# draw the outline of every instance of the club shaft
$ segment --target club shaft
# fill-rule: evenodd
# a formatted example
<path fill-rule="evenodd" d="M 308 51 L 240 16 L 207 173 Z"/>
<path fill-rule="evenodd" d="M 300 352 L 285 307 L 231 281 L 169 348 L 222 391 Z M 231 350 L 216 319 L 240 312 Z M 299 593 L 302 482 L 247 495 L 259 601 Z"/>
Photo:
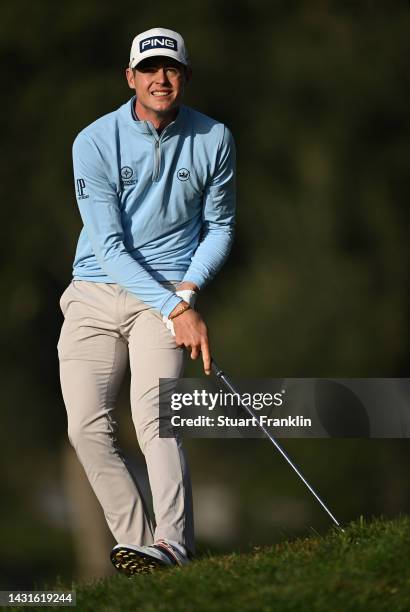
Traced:
<path fill-rule="evenodd" d="M 249 413 L 252 417 L 256 419 L 257 424 L 292 468 L 309 490 L 339 529 L 342 529 L 339 523 L 319 496 L 308 482 L 300 471 L 269 431 L 260 423 L 258 416 L 251 407 L 243 404 L 240 399 L 240 406 Z M 227 388 L 232 392 L 236 394 L 240 397 L 241 395 L 224 373 L 217 365 L 212 358 L 212 369 L 217 378 L 221 379 Z"/>

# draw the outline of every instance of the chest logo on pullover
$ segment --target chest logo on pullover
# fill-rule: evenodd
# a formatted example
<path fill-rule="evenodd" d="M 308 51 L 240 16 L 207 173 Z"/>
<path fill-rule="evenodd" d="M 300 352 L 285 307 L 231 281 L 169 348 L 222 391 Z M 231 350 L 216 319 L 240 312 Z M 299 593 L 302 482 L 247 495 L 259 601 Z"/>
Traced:
<path fill-rule="evenodd" d="M 180 168 L 177 172 L 177 178 L 181 181 L 186 181 L 188 180 L 190 176 L 190 171 L 185 168 Z"/>
<path fill-rule="evenodd" d="M 136 182 L 133 169 L 129 166 L 123 166 L 120 171 L 122 182 L 124 186 L 130 185 L 134 185 Z"/>

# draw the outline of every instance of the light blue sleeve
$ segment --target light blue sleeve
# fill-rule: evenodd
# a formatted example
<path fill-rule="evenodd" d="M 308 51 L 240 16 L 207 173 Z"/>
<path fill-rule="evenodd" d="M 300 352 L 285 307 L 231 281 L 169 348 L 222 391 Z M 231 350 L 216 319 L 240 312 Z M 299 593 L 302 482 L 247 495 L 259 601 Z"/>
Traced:
<path fill-rule="evenodd" d="M 154 279 L 148 271 L 130 255 L 125 246 L 119 206 L 119 201 L 115 186 L 110 183 L 104 167 L 104 162 L 94 142 L 84 133 L 80 133 L 74 142 L 73 149 L 73 160 L 76 195 L 81 216 L 85 230 L 99 264 L 104 272 L 117 283 L 146 303 L 159 310 L 163 315 L 168 316 L 181 299 Z"/>
<path fill-rule="evenodd" d="M 213 278 L 223 265 L 230 251 L 232 245 L 234 234 L 236 199 L 236 154 L 234 141 L 229 129 L 223 126 L 224 132 L 218 151 L 216 168 L 212 178 L 205 189 L 203 203 L 203 230 L 201 240 L 192 258 L 191 263 L 182 280 L 193 282 L 201 289 Z"/>

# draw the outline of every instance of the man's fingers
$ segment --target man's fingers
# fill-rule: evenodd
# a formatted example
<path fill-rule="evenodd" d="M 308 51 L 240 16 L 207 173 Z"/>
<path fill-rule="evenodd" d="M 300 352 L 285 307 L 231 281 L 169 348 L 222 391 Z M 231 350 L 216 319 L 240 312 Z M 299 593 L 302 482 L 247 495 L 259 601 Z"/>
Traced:
<path fill-rule="evenodd" d="M 207 328 L 200 315 L 196 311 L 190 310 L 186 313 L 175 319 L 174 327 L 176 334 L 175 338 L 177 346 L 183 345 L 190 350 L 190 356 L 192 360 L 196 360 L 202 354 L 203 363 L 205 372 L 208 376 L 211 372 L 211 359 Z"/>
<path fill-rule="evenodd" d="M 193 346 L 191 352 L 191 359 L 195 360 L 196 359 L 199 357 L 200 352 L 198 348 L 199 347 Z"/>
<path fill-rule="evenodd" d="M 207 375 L 211 374 L 211 358 L 208 341 L 204 340 L 201 345 L 201 350 L 204 367 L 205 374 Z"/>

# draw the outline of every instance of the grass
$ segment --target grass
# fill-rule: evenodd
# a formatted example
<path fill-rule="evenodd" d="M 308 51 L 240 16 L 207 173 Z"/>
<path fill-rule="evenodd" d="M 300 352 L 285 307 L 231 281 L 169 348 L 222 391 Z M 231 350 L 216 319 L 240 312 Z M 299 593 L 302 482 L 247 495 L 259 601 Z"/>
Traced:
<path fill-rule="evenodd" d="M 410 610 L 410 517 L 404 516 L 394 520 L 377 519 L 367 522 L 362 519 L 347 526 L 344 533 L 335 530 L 324 536 L 309 537 L 272 546 L 256 548 L 250 553 L 205 557 L 186 567 L 160 571 L 151 575 L 126 578 L 120 575 L 83 585 L 71 585 L 77 592 L 77 611 L 82 612 L 129 612 L 191 612 L 227 611 L 271 612 L 293 611 L 308 612 L 315 611 L 344 612 L 377 611 L 402 612 Z M 69 589 L 66 584 L 59 587 Z"/>

